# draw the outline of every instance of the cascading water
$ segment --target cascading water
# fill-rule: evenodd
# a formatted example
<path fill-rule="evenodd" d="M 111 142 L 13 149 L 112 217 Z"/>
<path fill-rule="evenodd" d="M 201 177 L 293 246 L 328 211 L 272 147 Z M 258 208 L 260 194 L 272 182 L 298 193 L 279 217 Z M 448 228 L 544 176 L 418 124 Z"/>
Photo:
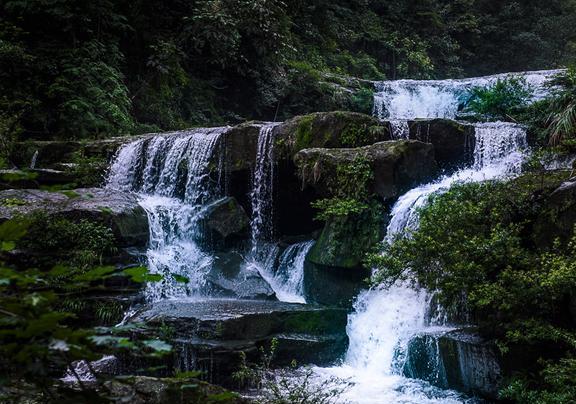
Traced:
<path fill-rule="evenodd" d="M 147 284 L 147 299 L 154 301 L 164 298 L 197 295 L 202 292 L 205 273 L 209 270 L 213 258 L 201 248 L 202 233 L 198 222 L 202 209 L 205 205 L 219 196 L 221 187 L 211 175 L 212 171 L 210 165 L 215 159 L 214 155 L 221 136 L 227 128 L 212 128 L 172 133 L 138 140 L 121 147 L 110 170 L 107 187 L 115 189 L 140 193 L 140 204 L 148 213 L 150 232 L 150 245 L 147 252 L 148 266 L 150 272 L 163 275 L 164 279 L 160 282 Z M 189 282 L 183 282 L 185 277 Z"/>
<path fill-rule="evenodd" d="M 454 119 L 462 107 L 470 97 L 470 90 L 475 87 L 484 87 L 492 84 L 499 80 L 515 76 L 524 78 L 533 91 L 533 101 L 543 98 L 547 93 L 546 83 L 562 70 L 550 70 L 531 72 L 509 73 L 483 77 L 455 80 L 410 80 L 384 81 L 376 84 L 376 92 L 374 98 L 374 115 L 381 119 L 390 121 L 394 139 L 407 137 L 408 128 L 407 121 L 419 118 L 441 118 Z"/>
<path fill-rule="evenodd" d="M 303 284 L 304 276 L 304 267 L 306 255 L 314 244 L 314 241 L 308 241 L 291 245 L 280 255 L 278 267 L 274 276 L 270 282 L 279 299 L 282 301 L 297 303 L 306 303 L 304 296 Z"/>
<path fill-rule="evenodd" d="M 364 292 L 357 299 L 354 313 L 349 316 L 347 331 L 350 343 L 343 366 L 335 368 L 316 370 L 320 377 L 335 376 L 351 380 L 355 385 L 341 397 L 354 403 L 380 403 L 389 402 L 412 403 L 458 403 L 475 401 L 452 391 L 439 389 L 424 381 L 405 378 L 401 374 L 407 360 L 409 342 L 414 336 L 424 333 L 442 333 L 451 329 L 440 316 L 430 318 L 431 296 L 427 291 L 415 288 L 408 282 L 399 282 L 387 289 L 375 289 Z M 392 242 L 395 237 L 409 236 L 409 232 L 418 226 L 418 209 L 426 204 L 430 195 L 446 190 L 456 182 L 479 181 L 500 178 L 519 173 L 528 149 L 525 129 L 519 125 L 503 122 L 475 124 L 476 145 L 474 152 L 474 164 L 469 168 L 463 169 L 432 183 L 423 185 L 411 190 L 401 197 L 393 207 L 387 231 L 386 242 Z M 420 115 L 424 117 L 453 117 L 457 111 L 457 94 L 443 89 L 447 86 L 432 87 L 430 82 L 401 81 L 388 83 L 381 87 L 389 89 L 376 95 L 376 105 L 386 105 L 375 109 L 376 114 L 385 109 L 391 119 L 405 120 Z M 528 82 L 544 81 L 551 76 L 549 72 L 528 75 Z M 496 78 L 470 79 L 457 85 L 476 85 Z M 404 98 L 398 96 L 409 82 L 416 89 L 412 94 L 407 90 Z"/>
<path fill-rule="evenodd" d="M 274 155 L 274 128 L 280 123 L 266 123 L 261 126 L 258 139 L 258 145 L 255 169 L 253 175 L 253 186 L 251 194 L 252 217 L 251 224 L 251 249 L 245 271 L 257 271 L 271 286 L 280 300 L 294 302 L 304 302 L 300 291 L 287 282 L 283 281 L 282 275 L 274 273 L 279 250 L 278 245 L 273 242 L 274 232 L 274 214 L 273 210 L 274 186 L 274 168 L 275 164 Z M 289 268 L 296 273 L 300 272 L 300 267 Z M 286 269 L 278 268 L 278 272 Z"/>
<path fill-rule="evenodd" d="M 279 124 L 273 123 L 265 124 L 261 127 L 258 139 L 258 146 L 256 160 L 256 165 L 253 177 L 253 188 L 251 194 L 252 215 L 251 228 L 251 236 L 253 253 L 256 250 L 260 241 L 266 242 L 272 240 L 274 234 L 273 221 L 273 201 L 274 179 L 274 128 Z"/>

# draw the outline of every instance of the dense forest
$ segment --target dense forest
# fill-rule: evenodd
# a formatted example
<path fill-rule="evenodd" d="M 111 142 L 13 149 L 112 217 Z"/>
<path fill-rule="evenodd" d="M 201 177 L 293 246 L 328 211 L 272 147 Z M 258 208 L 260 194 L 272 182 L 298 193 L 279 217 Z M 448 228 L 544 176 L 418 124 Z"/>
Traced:
<path fill-rule="evenodd" d="M 2 136 L 78 138 L 181 128 L 186 126 L 228 123 L 254 119 L 279 120 L 305 112 L 344 109 L 370 111 L 369 89 L 349 97 L 343 75 L 369 80 L 407 78 L 451 78 L 511 71 L 534 70 L 562 66 L 576 54 L 576 4 L 573 0 L 531 1 L 460 0 L 379 1 L 375 0 L 315 0 L 311 1 L 251 0 L 164 1 L 160 2 L 99 0 L 87 2 L 76 0 L 3 0 L 0 4 L 2 19 L 0 27 L 0 80 Z"/>

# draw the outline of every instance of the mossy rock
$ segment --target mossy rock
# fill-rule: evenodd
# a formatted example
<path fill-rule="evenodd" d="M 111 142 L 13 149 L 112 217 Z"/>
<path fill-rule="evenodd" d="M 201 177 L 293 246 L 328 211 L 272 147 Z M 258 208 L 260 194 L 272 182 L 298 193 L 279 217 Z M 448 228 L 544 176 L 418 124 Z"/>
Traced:
<path fill-rule="evenodd" d="M 276 128 L 276 139 L 280 157 L 293 155 L 301 150 L 309 148 L 335 148 L 363 146 L 390 139 L 389 127 L 381 124 L 375 117 L 358 113 L 337 111 L 335 112 L 323 112 L 300 116 L 288 120 Z"/>
<path fill-rule="evenodd" d="M 351 269 L 360 268 L 367 252 L 371 250 L 383 237 L 383 216 L 379 210 L 370 208 L 360 214 L 354 214 L 346 216 L 338 216 L 330 218 L 326 223 L 319 238 L 309 252 L 306 259 L 314 264 L 326 267 L 335 267 Z"/>
<path fill-rule="evenodd" d="M 368 194 L 374 193 L 384 200 L 393 200 L 414 186 L 428 181 L 437 174 L 437 166 L 434 156 L 434 149 L 432 145 L 410 140 L 380 142 L 366 147 L 333 149 L 323 148 L 305 149 L 295 155 L 294 160 L 304 187 L 313 187 L 321 197 L 330 197 L 338 194 L 339 181 L 337 177 L 337 166 L 352 163 L 360 158 L 368 161 L 373 173 L 373 180 L 366 186 L 370 187 Z"/>

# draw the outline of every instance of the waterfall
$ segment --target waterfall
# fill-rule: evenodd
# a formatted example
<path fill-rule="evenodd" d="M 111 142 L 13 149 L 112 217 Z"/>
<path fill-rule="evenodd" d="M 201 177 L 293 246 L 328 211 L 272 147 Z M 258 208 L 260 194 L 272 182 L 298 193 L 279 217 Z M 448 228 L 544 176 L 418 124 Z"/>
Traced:
<path fill-rule="evenodd" d="M 400 138 L 407 137 L 407 121 L 419 118 L 425 118 L 429 119 L 438 118 L 454 119 L 470 97 L 470 90 L 475 87 L 485 87 L 493 84 L 498 80 L 517 76 L 525 78 L 527 83 L 533 91 L 533 101 L 543 98 L 547 93 L 546 83 L 563 70 L 510 73 L 474 78 L 441 80 L 408 80 L 384 81 L 376 83 L 376 92 L 374 96 L 374 115 L 383 120 L 391 120 L 393 138 Z"/>
<path fill-rule="evenodd" d="M 28 168 L 32 169 L 35 169 L 39 153 L 39 150 L 36 150 L 33 155 L 31 159 L 30 167 Z"/>
<path fill-rule="evenodd" d="M 417 224 L 417 210 L 425 204 L 430 195 L 447 189 L 455 183 L 471 181 L 475 182 L 489 180 L 519 173 L 528 149 L 526 129 L 519 125 L 506 122 L 492 122 L 475 124 L 476 142 L 474 153 L 474 162 L 472 167 L 460 170 L 451 175 L 445 176 L 437 181 L 417 187 L 409 191 L 401 197 L 392 208 L 391 217 L 387 232 L 387 241 L 391 242 L 396 235 L 403 233 L 407 230 L 414 229 Z"/>
<path fill-rule="evenodd" d="M 252 247 L 256 251 L 259 242 L 262 241 L 266 242 L 272 240 L 274 234 L 273 219 L 273 202 L 274 180 L 274 138 L 273 134 L 274 128 L 279 124 L 275 123 L 264 124 L 259 130 L 256 164 L 253 176 L 253 188 L 250 196 L 252 209 L 251 233 Z"/>
<path fill-rule="evenodd" d="M 386 289 L 375 288 L 361 293 L 348 320 L 347 332 L 350 343 L 343 365 L 337 368 L 315 369 L 321 377 L 334 376 L 351 379 L 354 385 L 342 398 L 357 403 L 401 402 L 406 403 L 450 403 L 473 402 L 458 393 L 433 387 L 427 381 L 408 379 L 402 376 L 402 372 L 408 361 L 408 347 L 412 338 L 420 334 L 444 333 L 452 329 L 440 313 L 431 319 L 431 295 L 425 290 L 414 288 L 409 281 L 401 281 Z M 519 125 L 505 122 L 475 124 L 476 142 L 473 165 L 431 183 L 416 187 L 400 197 L 392 209 L 385 242 L 391 242 L 397 237 L 408 236 L 418 225 L 418 209 L 425 205 L 432 194 L 448 190 L 450 186 L 458 182 L 474 182 L 501 178 L 519 173 L 528 151 L 525 128 Z M 417 117 L 454 117 L 457 111 L 460 94 L 456 89 L 488 82 L 502 76 L 459 81 L 429 82 L 405 81 L 384 83 L 375 97 L 375 114 L 382 117 L 385 112 L 393 123 L 392 128 L 401 128 L 400 122 Z M 550 71 L 526 74 L 529 83 L 542 85 L 551 75 Z M 396 137 L 403 137 L 402 131 L 398 131 Z"/>
<path fill-rule="evenodd" d="M 314 245 L 314 241 L 308 241 L 291 245 L 280 255 L 278 267 L 271 281 L 271 285 L 276 292 L 279 299 L 283 301 L 298 303 L 305 303 L 303 286 L 305 258 L 310 249 Z"/>
<path fill-rule="evenodd" d="M 274 232 L 274 183 L 275 179 L 274 172 L 275 165 L 274 154 L 274 129 L 280 123 L 266 123 L 261 126 L 259 131 L 256 162 L 252 180 L 252 191 L 250 195 L 250 200 L 252 209 L 251 232 L 251 249 L 244 271 L 256 271 L 268 282 L 281 300 L 284 294 L 281 288 L 274 278 L 274 271 L 279 250 L 278 245 L 273 242 Z"/>
<path fill-rule="evenodd" d="M 148 283 L 146 293 L 148 299 L 154 301 L 165 298 L 201 295 L 204 284 L 204 276 L 209 270 L 213 257 L 202 249 L 202 232 L 198 222 L 202 210 L 205 205 L 221 196 L 221 185 L 214 175 L 211 165 L 215 158 L 221 136 L 228 128 L 224 127 L 170 133 L 137 140 L 123 146 L 119 151 L 111 167 L 106 187 L 126 191 L 135 192 L 140 195 L 140 204 L 146 210 L 149 220 L 150 244 L 146 255 L 150 272 L 164 275 L 162 282 Z"/>

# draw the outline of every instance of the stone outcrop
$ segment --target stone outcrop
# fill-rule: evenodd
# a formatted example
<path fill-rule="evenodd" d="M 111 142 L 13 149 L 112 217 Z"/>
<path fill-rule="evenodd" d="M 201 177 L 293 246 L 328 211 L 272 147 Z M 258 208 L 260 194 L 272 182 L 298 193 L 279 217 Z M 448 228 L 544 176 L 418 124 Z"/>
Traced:
<path fill-rule="evenodd" d="M 473 155 L 475 144 L 474 127 L 471 125 L 462 124 L 452 120 L 442 119 L 435 119 L 431 120 L 417 120 L 409 122 L 409 138 L 432 144 L 434 147 L 436 160 L 440 168 L 448 170 L 454 170 L 473 163 Z"/>
<path fill-rule="evenodd" d="M 0 191 L 0 222 L 8 220 L 18 215 L 29 215 L 35 212 L 42 212 L 50 217 L 67 219 L 72 221 L 89 220 L 109 226 L 113 230 L 118 247 L 145 246 L 148 241 L 148 220 L 145 212 L 138 203 L 137 197 L 133 195 L 99 188 L 87 188 L 68 191 L 52 192 L 30 189 Z"/>
<path fill-rule="evenodd" d="M 235 198 L 231 197 L 225 197 L 214 202 L 205 208 L 202 213 L 202 218 L 200 221 L 200 225 L 209 232 L 208 237 L 212 239 L 215 243 L 228 241 L 232 238 L 239 237 L 246 234 L 250 224 L 250 220 L 243 207 L 239 204 Z"/>
<path fill-rule="evenodd" d="M 502 374 L 499 357 L 496 352 L 495 346 L 485 341 L 472 330 L 463 329 L 437 334 L 423 334 L 413 337 L 409 343 L 407 355 L 402 371 L 405 376 L 425 380 L 438 387 L 457 390 L 465 393 L 479 395 L 491 399 L 496 399 L 502 382 Z"/>
<path fill-rule="evenodd" d="M 300 364 L 314 363 L 321 366 L 335 363 L 345 351 L 348 343 L 345 331 L 347 314 L 345 310 L 276 302 L 229 300 L 211 300 L 193 302 L 176 302 L 166 301 L 155 304 L 139 313 L 129 321 L 148 324 L 150 330 L 169 327 L 174 336 L 172 340 L 177 341 L 177 347 L 173 361 L 175 368 L 190 368 L 206 371 L 205 377 L 216 383 L 226 385 L 231 383 L 231 374 L 239 368 L 240 352 L 245 352 L 250 361 L 258 362 L 260 346 L 268 350 L 273 337 L 279 341 L 273 365 L 284 366 L 295 360 Z"/>
<path fill-rule="evenodd" d="M 275 131 L 279 152 L 278 157 L 291 156 L 303 149 L 316 148 L 332 148 L 355 147 L 370 145 L 374 143 L 391 139 L 389 130 L 387 125 L 383 125 L 378 119 L 368 115 L 350 112 L 338 111 L 334 112 L 323 112 L 300 116 L 291 119 L 278 126 Z"/>
<path fill-rule="evenodd" d="M 274 290 L 271 287 L 257 270 L 246 265 L 246 260 L 244 256 L 238 252 L 234 251 L 228 251 L 226 252 L 217 252 L 214 254 L 210 272 L 206 276 L 205 292 L 212 296 L 227 298 L 245 299 L 254 300 L 277 300 Z"/>
<path fill-rule="evenodd" d="M 369 164 L 373 173 L 372 192 L 381 197 L 384 201 L 395 199 L 415 185 L 422 183 L 434 177 L 437 172 L 437 165 L 434 158 L 434 147 L 430 144 L 414 141 L 399 140 L 395 141 L 380 142 L 370 146 L 348 149 L 331 149 L 319 148 L 303 150 L 296 154 L 294 158 L 304 187 L 313 187 L 321 197 L 330 197 L 334 192 L 334 188 L 338 186 L 337 167 L 343 165 L 352 163 L 360 158 L 365 159 Z"/>

